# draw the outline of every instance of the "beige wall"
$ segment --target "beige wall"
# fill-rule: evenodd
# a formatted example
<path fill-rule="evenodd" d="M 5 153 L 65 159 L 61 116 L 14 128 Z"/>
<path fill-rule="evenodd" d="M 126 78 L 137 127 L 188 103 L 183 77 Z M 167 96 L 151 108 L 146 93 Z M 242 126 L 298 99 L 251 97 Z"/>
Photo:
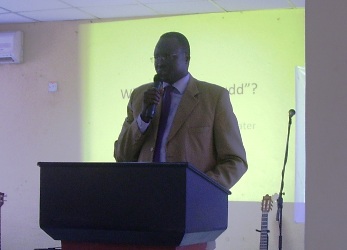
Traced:
<path fill-rule="evenodd" d="M 47 236 L 38 227 L 39 183 L 39 167 L 35 164 L 39 161 L 80 161 L 80 108 L 81 102 L 79 93 L 81 86 L 79 79 L 78 46 L 78 23 L 37 23 L 39 24 L 7 25 L 0 25 L 0 31 L 19 30 L 24 31 L 24 64 L 0 64 L 0 163 L 1 168 L 0 181 L 0 191 L 7 194 L 6 202 L 2 207 L 2 250 L 33 249 L 42 246 L 55 246 Z M 48 93 L 48 85 L 49 81 L 59 81 L 59 90 L 55 93 Z"/>
<path fill-rule="evenodd" d="M 2 171 L 0 177 L 0 190 L 8 195 L 6 203 L 2 208 L 2 244 L 4 250 L 17 250 L 57 246 L 60 242 L 53 242 L 39 227 L 39 168 L 35 165 L 39 161 L 81 161 L 81 138 L 80 134 L 81 120 L 81 99 L 80 95 L 83 85 L 79 78 L 78 30 L 80 22 L 59 22 L 55 23 L 40 23 L 9 25 L 0 25 L 0 31 L 19 30 L 24 31 L 24 63 L 17 65 L 0 65 L 0 113 L 2 122 L 0 124 L 0 163 Z M 259 245 L 259 234 L 254 230 L 260 228 L 260 202 L 231 202 L 229 208 L 229 229 L 217 240 L 217 249 L 246 249 L 257 249 Z M 293 223 L 293 204 L 285 203 L 283 219 L 283 249 L 302 250 L 304 243 L 304 225 Z M 278 249 L 278 225 L 275 219 L 276 207 L 269 217 L 270 235 L 270 249 Z M 48 85 L 50 81 L 58 81 L 58 91 L 54 93 L 48 93 Z"/>

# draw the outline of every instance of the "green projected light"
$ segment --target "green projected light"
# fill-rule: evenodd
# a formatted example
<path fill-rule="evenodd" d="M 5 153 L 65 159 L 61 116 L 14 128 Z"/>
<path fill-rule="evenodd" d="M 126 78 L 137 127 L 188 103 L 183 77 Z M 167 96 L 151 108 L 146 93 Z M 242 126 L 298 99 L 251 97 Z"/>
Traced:
<path fill-rule="evenodd" d="M 84 24 L 80 27 L 81 43 L 81 72 L 83 84 L 83 161 L 114 162 L 113 153 L 113 143 L 117 138 L 126 115 L 126 108 L 132 89 L 144 83 L 151 82 L 155 73 L 154 67 L 150 60 L 160 35 L 169 31 L 178 31 L 186 35 L 191 45 L 191 53 L 190 72 L 195 78 L 217 84 L 224 87 L 229 91 L 234 110 L 238 118 L 242 136 L 247 153 L 249 170 L 236 186 L 232 188 L 231 200 L 244 201 L 260 201 L 265 194 L 273 194 L 279 192 L 285 147 L 289 109 L 295 108 L 295 66 L 304 66 L 304 9 L 289 10 L 253 11 L 232 13 L 192 15 L 172 17 Z M 285 201 L 294 202 L 295 154 L 295 127 L 292 127 L 288 160 L 285 177 Z"/>

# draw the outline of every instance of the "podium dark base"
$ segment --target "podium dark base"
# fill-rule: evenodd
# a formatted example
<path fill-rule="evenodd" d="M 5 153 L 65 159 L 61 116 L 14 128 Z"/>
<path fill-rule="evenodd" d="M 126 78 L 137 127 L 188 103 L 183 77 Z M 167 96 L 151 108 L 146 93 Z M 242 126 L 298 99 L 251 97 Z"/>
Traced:
<path fill-rule="evenodd" d="M 207 248 L 207 243 L 202 243 L 184 246 L 143 246 L 121 245 L 114 244 L 94 243 L 83 243 L 75 242 L 63 241 L 61 242 L 62 246 L 62 250 L 206 250 Z"/>

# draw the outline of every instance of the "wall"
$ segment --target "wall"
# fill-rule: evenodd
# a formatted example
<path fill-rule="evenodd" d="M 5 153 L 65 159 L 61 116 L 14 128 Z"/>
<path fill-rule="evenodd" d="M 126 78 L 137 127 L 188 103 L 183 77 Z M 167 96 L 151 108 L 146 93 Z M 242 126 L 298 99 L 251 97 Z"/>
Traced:
<path fill-rule="evenodd" d="M 39 161 L 80 161 L 80 98 L 79 93 L 81 86 L 79 79 L 78 48 L 78 25 L 73 23 L 38 23 L 36 24 L 14 25 L 0 25 L 0 31 L 19 30 L 24 31 L 24 64 L 12 64 L 0 65 L 0 139 L 0 163 L 1 167 L 0 182 L 0 190 L 7 195 L 5 203 L 2 207 L 2 250 L 31 249 L 43 246 L 54 246 L 58 244 L 52 242 L 38 226 L 39 200 L 39 167 L 35 164 Z M 59 81 L 59 90 L 55 93 L 48 93 L 48 85 L 49 81 Z"/>
<path fill-rule="evenodd" d="M 346 110 L 347 104 L 347 86 L 346 82 L 347 76 L 347 31 L 345 11 L 347 7 L 346 1 L 342 0 L 329 1 L 319 0 L 307 0 L 306 5 L 306 72 L 307 92 L 306 101 L 306 139 L 307 145 L 306 211 L 305 250 L 327 250 L 325 249 L 338 250 L 346 249 L 346 234 L 347 222 L 346 218 L 347 202 L 345 191 L 347 171 L 346 164 L 347 132 L 346 134 L 347 122 Z"/>
<path fill-rule="evenodd" d="M 81 161 L 81 98 L 80 94 L 84 86 L 79 77 L 79 25 L 83 22 L 57 22 L 55 23 L 36 23 L 26 24 L 0 25 L 0 31 L 19 30 L 24 31 L 24 63 L 19 65 L 0 65 L 0 114 L 2 118 L 0 130 L 0 163 L 2 170 L 0 177 L 0 191 L 7 194 L 7 200 L 2 209 L 2 244 L 4 250 L 17 250 L 59 246 L 59 242 L 52 241 L 39 227 L 39 168 L 35 165 L 39 161 Z M 259 245 L 259 233 L 254 230 L 260 228 L 260 201 L 258 202 L 230 202 L 229 211 L 229 228 L 217 241 L 217 249 L 257 249 Z M 293 203 L 284 203 L 283 238 L 283 249 L 303 250 L 304 232 L 304 225 L 293 223 Z M 270 214 L 270 249 L 277 249 L 278 231 L 278 225 L 275 220 L 276 208 Z M 50 81 L 58 81 L 58 91 L 54 93 L 48 93 L 48 85 Z"/>

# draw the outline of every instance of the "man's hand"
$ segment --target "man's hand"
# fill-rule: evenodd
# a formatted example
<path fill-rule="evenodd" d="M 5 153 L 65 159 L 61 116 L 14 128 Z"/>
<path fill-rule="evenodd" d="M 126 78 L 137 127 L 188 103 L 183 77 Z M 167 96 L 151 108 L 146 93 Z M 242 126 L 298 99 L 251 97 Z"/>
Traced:
<path fill-rule="evenodd" d="M 150 88 L 144 92 L 143 101 L 143 107 L 141 115 L 141 119 L 145 122 L 148 123 L 150 120 L 150 118 L 146 117 L 146 110 L 152 105 L 158 105 L 161 99 L 161 97 L 163 93 L 163 88 L 159 89 L 153 87 L 151 88 Z"/>

